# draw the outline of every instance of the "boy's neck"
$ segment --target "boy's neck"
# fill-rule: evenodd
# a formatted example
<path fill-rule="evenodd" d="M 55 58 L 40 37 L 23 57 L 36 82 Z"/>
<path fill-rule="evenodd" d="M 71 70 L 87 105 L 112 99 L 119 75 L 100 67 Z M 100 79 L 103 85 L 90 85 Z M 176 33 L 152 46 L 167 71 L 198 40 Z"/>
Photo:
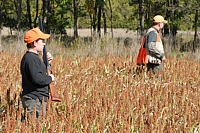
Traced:
<path fill-rule="evenodd" d="M 39 53 L 35 50 L 31 48 L 27 50 L 30 52 L 32 52 L 37 54 Z"/>

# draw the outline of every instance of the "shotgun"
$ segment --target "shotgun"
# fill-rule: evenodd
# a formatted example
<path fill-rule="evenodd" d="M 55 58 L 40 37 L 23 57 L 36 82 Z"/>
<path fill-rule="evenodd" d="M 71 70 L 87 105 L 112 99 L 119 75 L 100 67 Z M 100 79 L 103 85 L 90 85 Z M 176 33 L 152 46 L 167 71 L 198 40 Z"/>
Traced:
<path fill-rule="evenodd" d="M 52 101 L 61 102 L 61 99 L 60 99 L 58 94 L 54 85 L 54 82 L 51 82 L 49 85 L 50 94 L 51 98 Z M 47 74 L 50 75 L 52 73 L 50 64 L 49 63 L 47 59 L 47 57 L 46 52 L 47 54 L 46 50 L 46 46 L 44 44 L 43 55 L 43 59 L 44 63 L 46 66 L 47 70 Z M 40 19 L 39 17 L 39 27 L 42 32 L 44 32 L 42 21 L 41 17 Z"/>

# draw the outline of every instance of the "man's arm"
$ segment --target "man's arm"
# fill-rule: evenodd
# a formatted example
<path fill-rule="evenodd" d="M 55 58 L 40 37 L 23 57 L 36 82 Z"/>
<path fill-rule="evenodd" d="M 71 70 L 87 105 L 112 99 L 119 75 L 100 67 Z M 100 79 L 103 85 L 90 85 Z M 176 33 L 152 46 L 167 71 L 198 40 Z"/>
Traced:
<path fill-rule="evenodd" d="M 149 33 L 147 37 L 148 49 L 150 54 L 151 54 L 157 58 L 161 59 L 161 61 L 164 56 L 164 52 L 163 54 L 160 50 L 158 50 L 156 46 L 157 34 L 153 31 Z"/>

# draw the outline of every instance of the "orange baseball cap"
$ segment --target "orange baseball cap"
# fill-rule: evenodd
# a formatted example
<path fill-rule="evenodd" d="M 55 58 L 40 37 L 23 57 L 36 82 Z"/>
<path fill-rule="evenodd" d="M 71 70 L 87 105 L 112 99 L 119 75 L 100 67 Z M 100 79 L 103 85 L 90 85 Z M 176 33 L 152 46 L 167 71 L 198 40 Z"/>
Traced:
<path fill-rule="evenodd" d="M 30 30 L 25 34 L 24 39 L 24 41 L 28 44 L 38 39 L 46 39 L 50 37 L 50 35 L 49 34 L 45 34 L 38 28 L 34 28 Z"/>
<path fill-rule="evenodd" d="M 166 21 L 163 16 L 159 15 L 155 15 L 157 16 L 154 16 L 153 21 L 155 23 L 167 23 L 167 19 Z"/>

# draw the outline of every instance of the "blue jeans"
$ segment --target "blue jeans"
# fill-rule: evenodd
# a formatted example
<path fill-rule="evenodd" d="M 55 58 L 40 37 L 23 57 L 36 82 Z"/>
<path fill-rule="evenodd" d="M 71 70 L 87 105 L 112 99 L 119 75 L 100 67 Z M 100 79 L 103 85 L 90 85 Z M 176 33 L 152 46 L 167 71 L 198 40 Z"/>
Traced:
<path fill-rule="evenodd" d="M 42 106 L 43 106 L 43 114 L 46 115 L 46 112 L 47 102 L 43 102 L 43 105 L 42 104 L 42 100 L 41 102 L 38 98 L 36 99 L 34 99 L 28 96 L 24 95 L 23 97 L 22 95 L 22 105 L 25 110 L 27 109 L 27 112 L 32 116 L 34 112 L 34 108 L 36 111 L 36 117 L 37 119 L 42 111 Z"/>

